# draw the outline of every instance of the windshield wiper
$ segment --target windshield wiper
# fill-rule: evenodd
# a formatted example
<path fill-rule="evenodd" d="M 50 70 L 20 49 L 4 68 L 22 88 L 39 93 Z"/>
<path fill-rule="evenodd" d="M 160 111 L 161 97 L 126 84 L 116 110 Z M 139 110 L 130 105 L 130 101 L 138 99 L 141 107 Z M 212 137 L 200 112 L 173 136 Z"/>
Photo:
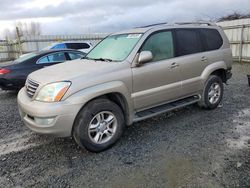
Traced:
<path fill-rule="evenodd" d="M 113 60 L 112 59 L 104 58 L 93 58 L 93 60 L 98 61 L 112 62 Z"/>
<path fill-rule="evenodd" d="M 91 58 L 87 57 L 83 57 L 80 59 L 85 59 L 98 61 L 111 62 L 115 61 L 114 60 L 106 58 Z"/>
<path fill-rule="evenodd" d="M 80 58 L 81 59 L 91 59 L 89 60 L 93 59 L 85 56 Z"/>

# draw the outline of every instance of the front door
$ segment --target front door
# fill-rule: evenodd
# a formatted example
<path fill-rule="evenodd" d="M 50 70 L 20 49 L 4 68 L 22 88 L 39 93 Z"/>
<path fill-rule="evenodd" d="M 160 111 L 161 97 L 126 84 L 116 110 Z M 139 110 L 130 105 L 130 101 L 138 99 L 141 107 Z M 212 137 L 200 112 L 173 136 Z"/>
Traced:
<path fill-rule="evenodd" d="M 134 103 L 135 109 L 138 111 L 170 101 L 177 98 L 181 96 L 181 81 L 180 70 L 178 64 L 175 60 L 174 42 L 173 41 L 172 31 L 167 31 L 155 32 L 149 36 L 142 46 L 139 52 L 144 51 L 151 51 L 153 55 L 153 61 L 145 63 L 138 67 L 132 68 L 133 78 L 133 91 L 132 96 Z"/>

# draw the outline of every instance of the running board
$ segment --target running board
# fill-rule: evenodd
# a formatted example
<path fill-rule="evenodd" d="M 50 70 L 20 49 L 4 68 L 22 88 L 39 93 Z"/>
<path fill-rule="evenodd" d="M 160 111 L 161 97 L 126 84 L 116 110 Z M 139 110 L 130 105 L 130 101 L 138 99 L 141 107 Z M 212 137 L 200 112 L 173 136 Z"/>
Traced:
<path fill-rule="evenodd" d="M 136 113 L 133 121 L 136 122 L 149 118 L 156 116 L 160 114 L 168 112 L 185 106 L 193 104 L 199 101 L 200 99 L 201 98 L 197 95 L 195 96 L 193 96 L 185 98 L 180 100 L 165 104 L 155 107 L 142 111 Z"/>

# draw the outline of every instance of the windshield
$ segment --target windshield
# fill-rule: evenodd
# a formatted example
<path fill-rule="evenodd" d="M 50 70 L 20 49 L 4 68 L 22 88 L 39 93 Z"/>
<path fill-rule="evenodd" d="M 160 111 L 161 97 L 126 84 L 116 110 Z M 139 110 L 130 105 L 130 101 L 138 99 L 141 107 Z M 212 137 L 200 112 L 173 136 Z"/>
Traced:
<path fill-rule="evenodd" d="M 53 43 L 48 46 L 40 50 L 43 51 L 44 51 L 52 49 L 57 43 Z"/>
<path fill-rule="evenodd" d="M 30 53 L 22 55 L 19 57 L 19 58 L 14 61 L 14 62 L 19 63 L 27 60 L 36 56 L 38 54 L 34 53 Z"/>
<path fill-rule="evenodd" d="M 119 35 L 112 35 L 106 38 L 97 45 L 93 50 L 89 52 L 86 58 L 98 60 L 118 61 L 122 61 L 125 60 L 132 50 L 141 37 L 143 35 L 141 34 L 121 34 Z"/>

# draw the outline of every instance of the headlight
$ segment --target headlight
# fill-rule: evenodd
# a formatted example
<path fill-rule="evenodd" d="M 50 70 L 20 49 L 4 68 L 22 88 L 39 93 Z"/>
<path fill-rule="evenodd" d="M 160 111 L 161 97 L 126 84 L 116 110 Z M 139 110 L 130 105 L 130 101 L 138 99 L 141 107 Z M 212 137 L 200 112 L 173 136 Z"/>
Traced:
<path fill-rule="evenodd" d="M 40 89 L 40 90 L 35 98 L 35 100 L 39 101 L 50 102 L 57 102 L 61 100 L 69 88 L 71 84 L 71 82 L 66 82 L 66 81 L 64 82 L 59 82 L 46 85 Z"/>

